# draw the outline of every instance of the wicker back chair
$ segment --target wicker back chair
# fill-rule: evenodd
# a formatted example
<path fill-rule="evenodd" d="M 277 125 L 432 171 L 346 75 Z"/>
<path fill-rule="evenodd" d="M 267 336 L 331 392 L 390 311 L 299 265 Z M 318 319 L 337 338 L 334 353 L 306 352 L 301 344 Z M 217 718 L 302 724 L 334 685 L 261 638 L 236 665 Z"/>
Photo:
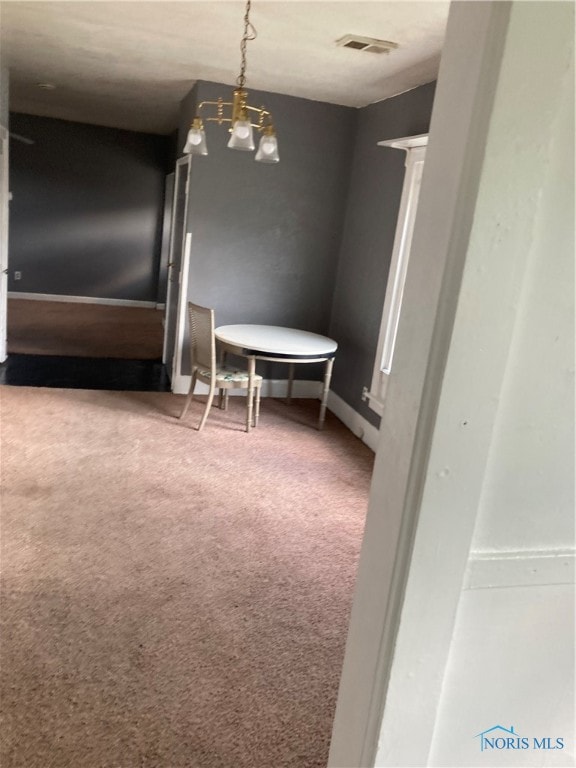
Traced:
<path fill-rule="evenodd" d="M 220 408 L 226 410 L 228 403 L 228 389 L 247 389 L 246 407 L 249 408 L 250 399 L 256 390 L 254 414 L 254 428 L 258 423 L 262 377 L 256 374 L 253 378 L 253 390 L 249 388 L 249 375 L 246 370 L 232 369 L 217 365 L 214 310 L 188 302 L 190 357 L 192 372 L 191 385 L 179 419 L 183 419 L 193 398 L 195 385 L 198 380 L 210 386 L 205 409 L 197 429 L 202 430 L 210 411 L 216 389 L 220 392 Z"/>

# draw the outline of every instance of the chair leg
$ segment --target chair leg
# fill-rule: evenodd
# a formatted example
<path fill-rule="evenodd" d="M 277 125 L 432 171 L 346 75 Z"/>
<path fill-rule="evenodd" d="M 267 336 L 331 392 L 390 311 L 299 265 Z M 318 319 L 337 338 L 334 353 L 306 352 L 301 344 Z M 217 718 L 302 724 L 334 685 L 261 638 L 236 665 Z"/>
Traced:
<path fill-rule="evenodd" d="M 196 371 L 193 372 L 189 391 L 186 398 L 184 406 L 180 415 L 179 419 L 183 419 L 187 412 L 190 404 L 193 398 L 195 385 L 196 381 Z"/>
<path fill-rule="evenodd" d="M 224 409 L 224 388 L 219 388 L 219 395 L 218 406 L 221 410 Z"/>
<path fill-rule="evenodd" d="M 226 411 L 228 410 L 229 400 L 229 392 L 227 388 L 224 392 L 224 410 Z"/>
<path fill-rule="evenodd" d="M 197 429 L 201 431 L 203 428 L 207 419 L 213 400 L 215 392 L 215 387 L 213 382 L 211 382 L 207 401 L 204 413 Z"/>
<path fill-rule="evenodd" d="M 254 425 L 255 429 L 258 425 L 260 408 L 261 388 L 260 383 L 256 388 L 256 397 L 254 417 Z"/>

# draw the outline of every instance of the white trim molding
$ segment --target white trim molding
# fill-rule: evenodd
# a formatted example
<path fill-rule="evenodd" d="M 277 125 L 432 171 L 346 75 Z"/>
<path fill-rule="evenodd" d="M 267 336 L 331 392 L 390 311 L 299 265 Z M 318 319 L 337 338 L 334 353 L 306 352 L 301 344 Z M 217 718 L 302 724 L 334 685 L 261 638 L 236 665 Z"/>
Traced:
<path fill-rule="evenodd" d="M 428 143 L 428 138 L 429 134 L 422 134 L 377 142 L 377 145 L 387 147 L 401 149 L 407 151 L 411 149 L 422 147 L 426 147 Z"/>
<path fill-rule="evenodd" d="M 152 301 L 144 301 L 123 299 L 103 298 L 63 295 L 36 293 L 31 293 L 15 291 L 8 291 L 8 298 L 13 299 L 19 299 L 56 302 L 69 303 L 79 303 L 103 305 L 148 308 L 156 308 L 156 302 Z"/>
<path fill-rule="evenodd" d="M 379 429 L 374 426 L 369 422 L 334 392 L 331 390 L 329 391 L 327 408 L 357 437 L 375 453 L 377 448 L 379 437 Z"/>
<path fill-rule="evenodd" d="M 391 368 L 398 327 L 418 202 L 428 139 L 427 133 L 417 136 L 379 142 L 378 146 L 404 150 L 406 154 L 405 164 L 406 168 L 391 260 L 388 275 L 386 292 L 370 390 L 365 394 L 370 407 L 381 416 Z"/>
<path fill-rule="evenodd" d="M 463 588 L 468 590 L 525 586 L 545 586 L 563 584 L 574 584 L 576 565 L 576 554 L 574 550 L 555 549 L 551 550 L 480 551 L 473 551 L 469 561 Z"/>
<path fill-rule="evenodd" d="M 184 272 L 185 247 L 190 245 L 187 235 L 188 204 L 192 155 L 187 155 L 177 160 L 175 168 L 173 199 L 170 220 L 170 233 L 167 266 L 168 270 L 166 296 L 164 311 L 164 332 L 162 361 L 170 370 L 172 380 L 176 380 L 181 374 L 180 370 L 182 351 L 178 346 L 179 330 L 178 326 L 181 315 L 181 306 L 184 305 L 184 321 L 189 278 L 188 273 L 190 258 Z"/>
<path fill-rule="evenodd" d="M 379 430 L 371 424 L 336 394 L 330 389 L 327 406 L 328 410 L 336 416 L 349 430 L 374 452 L 376 452 L 379 436 Z M 293 385 L 292 397 L 300 399 L 320 399 L 321 382 L 310 380 L 294 380 Z M 289 380 L 265 379 L 262 384 L 261 397 L 282 398 L 287 397 Z M 174 378 L 172 392 L 178 395 L 187 395 L 190 386 L 191 376 L 182 374 Z M 195 395 L 207 395 L 209 387 L 198 381 L 195 387 Z M 245 390 L 230 390 L 229 395 L 245 397 Z"/>
<path fill-rule="evenodd" d="M 174 354 L 172 360 L 172 370 L 170 373 L 173 380 L 177 380 L 181 377 L 182 357 L 185 339 L 186 323 L 186 313 L 188 289 L 188 278 L 190 263 L 192 236 L 192 232 L 186 232 L 184 238 L 183 252 L 178 279 L 178 290 L 176 316 L 175 339 L 175 343 Z M 186 194 L 186 201 L 188 200 L 187 193 Z M 186 189 L 188 189 L 188 180 L 187 185 Z"/>
<path fill-rule="evenodd" d="M 5 362 L 7 355 L 7 315 L 9 242 L 8 236 L 9 222 L 9 203 L 11 196 L 9 189 L 9 143 L 7 130 L 0 124 L 0 363 Z"/>

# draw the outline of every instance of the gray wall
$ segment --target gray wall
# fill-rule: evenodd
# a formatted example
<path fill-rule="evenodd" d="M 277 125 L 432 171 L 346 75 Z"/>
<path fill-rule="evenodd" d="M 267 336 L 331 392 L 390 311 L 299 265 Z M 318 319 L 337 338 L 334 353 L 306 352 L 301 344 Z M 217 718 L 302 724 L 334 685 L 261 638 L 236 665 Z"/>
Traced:
<path fill-rule="evenodd" d="M 178 129 L 175 133 L 175 161 L 179 158 L 183 156 L 182 150 L 185 145 L 188 131 L 196 114 L 197 109 L 199 84 L 195 83 L 185 98 L 181 101 L 180 105 L 179 122 Z M 218 95 L 224 95 L 231 90 L 229 86 L 222 85 Z M 210 149 L 217 148 L 211 146 Z"/>
<path fill-rule="evenodd" d="M 11 114 L 11 130 L 34 140 L 33 146 L 11 141 L 11 174 L 10 267 L 9 290 L 14 291 L 151 301 L 157 298 L 164 188 L 171 141 L 166 137 L 19 114 Z M 22 271 L 22 280 L 14 281 L 15 270 Z"/>
<path fill-rule="evenodd" d="M 278 129 L 281 163 L 271 166 L 254 163 L 253 154 L 228 150 L 226 128 L 207 123 L 208 157 L 193 157 L 192 167 L 189 228 L 193 233 L 189 299 L 216 308 L 218 324 L 248 322 L 287 325 L 330 335 L 339 342 L 332 387 L 337 394 L 376 426 L 380 418 L 361 400 L 362 386 L 370 386 L 404 174 L 404 153 L 377 147 L 377 141 L 428 132 L 435 87 L 434 82 L 374 105 L 356 110 L 276 94 L 251 92 L 252 102 L 265 105 L 272 111 Z M 182 103 L 178 147 L 180 153 L 198 101 L 229 94 L 230 86 L 198 82 Z M 305 379 L 318 374 L 318 370 L 301 366 L 297 373 Z M 283 377 L 283 372 L 262 369 L 265 374 Z"/>
<path fill-rule="evenodd" d="M 375 426 L 379 425 L 379 418 L 361 399 L 362 387 L 370 387 L 378 339 L 404 174 L 405 152 L 377 147 L 378 141 L 420 134 L 428 131 L 434 95 L 435 83 L 430 83 L 400 95 L 358 110 L 358 122 L 347 206 L 329 328 L 329 335 L 339 342 L 331 389 Z"/>
<path fill-rule="evenodd" d="M 348 186 L 357 110 L 282 95 L 250 91 L 251 101 L 272 111 L 278 131 L 280 164 L 255 163 L 253 154 L 227 149 L 228 133 L 225 127 L 207 123 L 208 157 L 193 157 L 190 190 L 189 227 L 193 234 L 189 291 L 190 300 L 216 308 L 217 324 L 238 323 L 259 323 L 285 325 L 325 334 L 329 329 L 330 315 Z M 194 101 L 227 96 L 231 91 L 230 86 L 199 82 L 182 105 L 182 121 L 178 150 L 180 155 L 185 134 L 194 111 Z M 305 379 L 318 373 L 306 366 L 299 366 L 298 374 Z M 285 377 L 285 369 L 267 374 Z"/>
<path fill-rule="evenodd" d="M 9 101 L 9 71 L 3 60 L 3 58 L 0 54 L 0 124 L 6 128 L 8 127 L 9 117 L 8 107 Z"/>

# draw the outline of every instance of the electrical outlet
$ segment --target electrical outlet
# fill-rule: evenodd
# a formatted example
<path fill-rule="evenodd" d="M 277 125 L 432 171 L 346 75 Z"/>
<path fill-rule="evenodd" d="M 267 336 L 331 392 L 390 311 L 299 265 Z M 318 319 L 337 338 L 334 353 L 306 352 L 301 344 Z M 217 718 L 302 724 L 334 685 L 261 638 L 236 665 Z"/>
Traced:
<path fill-rule="evenodd" d="M 14 280 L 16 281 L 21 280 L 22 276 L 22 275 L 21 271 L 15 271 L 14 274 Z"/>

